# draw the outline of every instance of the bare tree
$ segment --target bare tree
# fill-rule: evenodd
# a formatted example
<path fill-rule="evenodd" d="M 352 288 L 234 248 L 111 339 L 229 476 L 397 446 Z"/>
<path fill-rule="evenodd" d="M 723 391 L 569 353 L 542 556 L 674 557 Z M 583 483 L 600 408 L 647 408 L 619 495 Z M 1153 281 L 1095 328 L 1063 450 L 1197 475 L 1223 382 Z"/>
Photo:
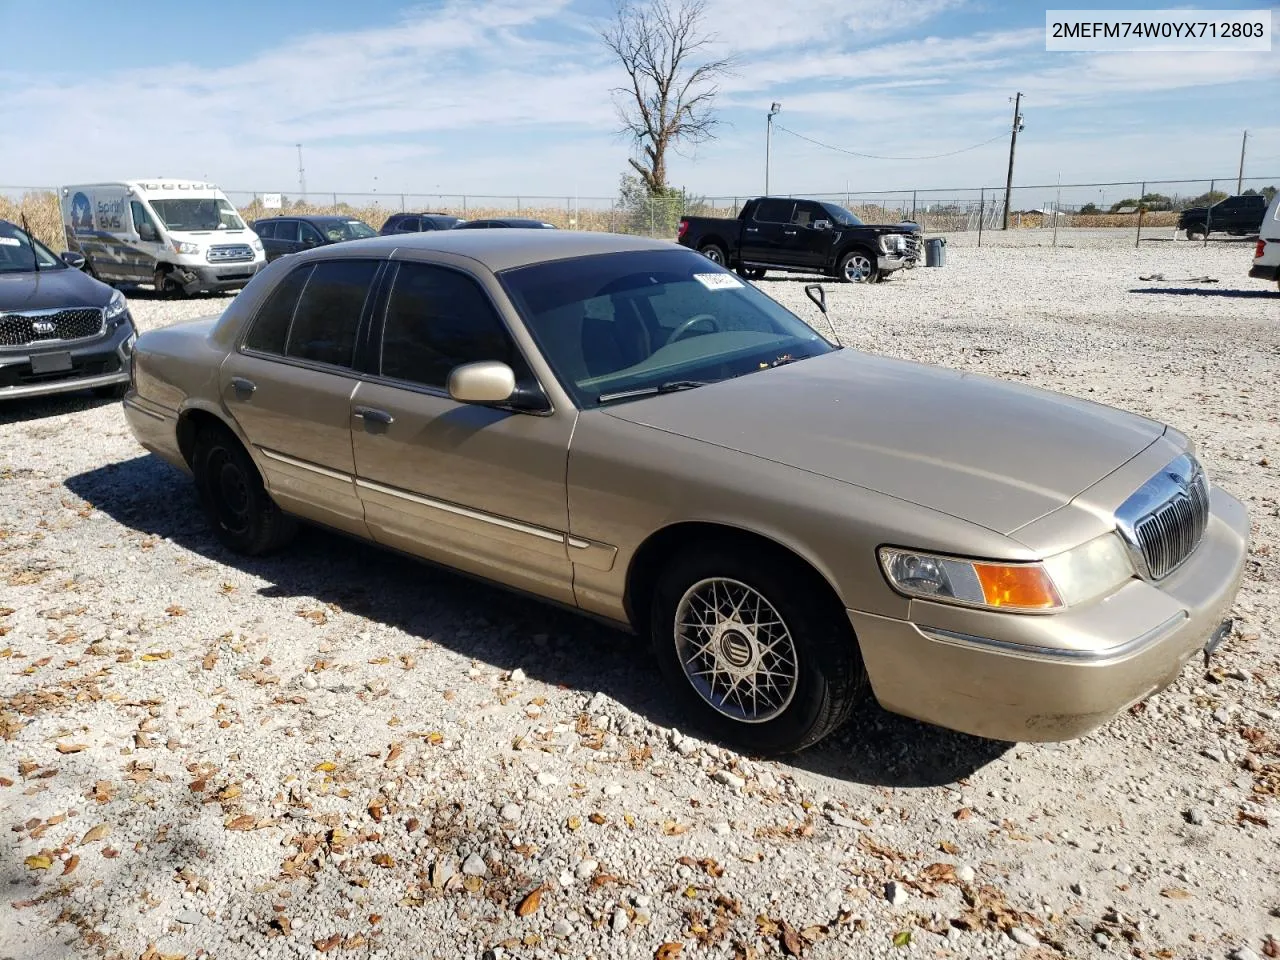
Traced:
<path fill-rule="evenodd" d="M 628 75 L 630 84 L 613 90 L 622 126 L 619 132 L 633 138 L 639 155 L 629 160 L 651 197 L 667 194 L 667 152 L 683 145 L 694 145 L 710 140 L 718 123 L 713 107 L 718 91 L 717 81 L 731 70 L 731 57 L 706 59 L 703 52 L 714 43 L 715 37 L 702 31 L 705 0 L 619 0 L 614 19 L 600 35 Z"/>

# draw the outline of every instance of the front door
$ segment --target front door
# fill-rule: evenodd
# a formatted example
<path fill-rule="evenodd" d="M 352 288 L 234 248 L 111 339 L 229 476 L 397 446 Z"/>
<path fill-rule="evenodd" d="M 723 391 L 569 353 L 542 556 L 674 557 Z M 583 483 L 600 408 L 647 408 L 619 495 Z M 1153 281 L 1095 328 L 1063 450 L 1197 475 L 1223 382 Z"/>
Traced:
<path fill-rule="evenodd" d="M 129 203 L 133 227 L 130 239 L 130 259 L 125 268 L 129 279 L 146 283 L 153 282 L 156 265 L 161 257 L 167 258 L 173 251 L 168 248 L 156 220 L 142 203 L 136 200 Z"/>
<path fill-rule="evenodd" d="M 567 553 L 566 456 L 576 412 L 569 410 L 540 415 L 455 402 L 445 389 L 449 371 L 464 363 L 495 359 L 511 364 L 521 382 L 533 377 L 487 294 L 474 278 L 457 270 L 433 264 L 406 262 L 394 266 L 379 341 L 375 322 L 374 351 L 369 363 L 372 378 L 360 382 L 352 399 L 352 439 L 359 490 L 371 535 L 381 543 L 505 584 L 572 604 L 572 570 Z"/>
<path fill-rule="evenodd" d="M 795 206 L 790 224 L 783 228 L 781 262 L 798 267 L 804 267 L 819 272 L 824 268 L 832 234 L 829 229 L 820 229 L 814 225 L 824 220 L 830 223 L 830 216 L 816 203 L 809 201 L 798 201 Z"/>
<path fill-rule="evenodd" d="M 280 283 L 257 313 L 240 348 L 230 353 L 219 372 L 222 402 L 247 436 L 272 496 L 285 511 L 348 532 L 368 537 L 362 505 L 354 484 L 355 469 L 351 441 L 351 399 L 358 383 L 353 369 L 362 317 L 382 263 L 372 260 L 327 260 L 299 266 Z"/>

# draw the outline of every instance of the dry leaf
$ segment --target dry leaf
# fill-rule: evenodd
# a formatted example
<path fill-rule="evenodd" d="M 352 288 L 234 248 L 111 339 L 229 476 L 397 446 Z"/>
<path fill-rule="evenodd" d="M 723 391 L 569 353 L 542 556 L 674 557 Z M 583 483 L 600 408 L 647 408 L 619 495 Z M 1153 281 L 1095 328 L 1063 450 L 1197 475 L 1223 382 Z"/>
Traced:
<path fill-rule="evenodd" d="M 312 943 L 314 947 L 318 952 L 326 953 L 334 949 L 342 942 L 342 935 L 336 933 L 322 940 L 317 940 Z"/>
<path fill-rule="evenodd" d="M 568 818 L 566 823 L 567 827 L 570 831 L 576 831 L 582 827 L 582 818 L 577 815 L 573 815 Z"/>
<path fill-rule="evenodd" d="M 77 855 L 73 854 L 64 861 L 62 875 L 65 876 L 71 873 L 77 868 L 81 858 Z"/>
<path fill-rule="evenodd" d="M 463 881 L 463 886 L 466 891 L 472 893 L 476 893 L 480 891 L 483 885 L 483 882 L 480 877 L 472 876 L 466 876 Z"/>
<path fill-rule="evenodd" d="M 372 856 L 372 862 L 376 865 L 383 868 L 392 868 L 396 865 L 394 859 L 390 854 L 384 853 L 380 853 Z"/>
<path fill-rule="evenodd" d="M 666 820 L 663 825 L 663 834 L 670 836 L 679 835 L 688 831 L 689 827 L 672 820 Z"/>
<path fill-rule="evenodd" d="M 39 855 L 32 855 L 25 858 L 24 863 L 28 870 L 42 870 L 49 869 L 52 864 L 52 859 L 46 855 L 41 854 Z"/>
<path fill-rule="evenodd" d="M 902 930 L 894 935 L 892 942 L 895 947 L 904 947 L 909 945 L 912 941 L 912 935 L 910 930 Z"/>
<path fill-rule="evenodd" d="M 389 766 L 397 760 L 403 751 L 402 745 L 398 743 L 394 743 L 390 747 L 388 754 L 383 764 Z"/>
<path fill-rule="evenodd" d="M 226 830 L 237 831 L 246 831 L 251 830 L 255 826 L 256 820 L 254 816 L 247 814 L 243 814 L 229 821 L 226 825 Z"/>
<path fill-rule="evenodd" d="M 166 660 L 172 657 L 171 651 L 153 651 L 141 655 L 140 660 L 144 662 L 150 662 Z"/>
<path fill-rule="evenodd" d="M 95 826 L 86 832 L 79 845 L 83 845 L 101 840 L 108 836 L 110 828 L 108 824 L 103 823 Z"/>
<path fill-rule="evenodd" d="M 946 853 L 955 856 L 960 854 L 960 850 L 954 843 L 944 840 L 939 843 L 939 850 Z"/>
<path fill-rule="evenodd" d="M 518 917 L 526 917 L 532 914 L 538 910 L 540 905 L 543 887 L 538 887 L 526 895 L 517 906 L 516 913 Z"/>
<path fill-rule="evenodd" d="M 87 744 L 69 744 L 57 743 L 56 748 L 57 752 L 61 754 L 71 754 L 80 752 L 87 749 Z"/>
<path fill-rule="evenodd" d="M 323 762 L 316 764 L 313 769 L 314 772 L 333 772 L 336 768 L 336 763 L 329 761 L 323 761 Z"/>
<path fill-rule="evenodd" d="M 229 785 L 218 794 L 218 800 L 221 802 L 227 802 L 240 797 L 242 793 L 242 788 L 237 785 Z"/>
<path fill-rule="evenodd" d="M 971 809 L 964 807 L 955 811 L 953 815 L 954 819 L 959 820 L 966 820 L 970 818 L 971 814 Z"/>
<path fill-rule="evenodd" d="M 210 652 L 203 658 L 202 665 L 202 669 L 209 671 L 213 670 L 217 663 L 218 657 L 215 652 Z"/>
<path fill-rule="evenodd" d="M 600 812 L 594 812 L 587 817 L 591 823 L 597 825 L 602 825 L 606 823 L 606 819 Z"/>
<path fill-rule="evenodd" d="M 799 957 L 804 949 L 804 943 L 795 929 L 784 919 L 781 923 L 781 944 L 784 952 L 788 955 L 794 957 Z"/>
<path fill-rule="evenodd" d="M 179 617 L 186 614 L 186 609 L 176 604 L 172 604 L 165 609 L 166 614 L 171 617 Z"/>
<path fill-rule="evenodd" d="M 668 942 L 660 945 L 655 952 L 655 960 L 672 960 L 680 956 L 684 948 L 684 944 L 680 942 Z"/>

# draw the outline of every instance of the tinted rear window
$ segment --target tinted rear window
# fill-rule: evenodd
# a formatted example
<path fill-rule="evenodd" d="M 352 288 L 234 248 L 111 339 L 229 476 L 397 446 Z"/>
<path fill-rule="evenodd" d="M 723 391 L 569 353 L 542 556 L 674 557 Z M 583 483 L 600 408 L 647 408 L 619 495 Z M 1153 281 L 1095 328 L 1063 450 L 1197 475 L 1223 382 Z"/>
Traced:
<path fill-rule="evenodd" d="M 309 264 L 291 272 L 281 281 L 269 296 L 257 315 L 245 340 L 245 348 L 267 353 L 283 355 L 288 338 L 289 329 L 299 297 L 313 268 Z"/>
<path fill-rule="evenodd" d="M 288 356 L 314 362 L 346 367 L 352 365 L 360 320 L 378 265 L 378 261 L 364 260 L 323 261 L 315 265 L 298 300 L 285 351 Z"/>

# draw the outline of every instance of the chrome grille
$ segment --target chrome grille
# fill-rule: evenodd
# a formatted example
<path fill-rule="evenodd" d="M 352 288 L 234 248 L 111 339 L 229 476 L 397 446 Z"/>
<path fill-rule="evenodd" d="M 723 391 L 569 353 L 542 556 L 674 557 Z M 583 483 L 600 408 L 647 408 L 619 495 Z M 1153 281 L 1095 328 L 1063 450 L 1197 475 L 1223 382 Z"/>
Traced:
<path fill-rule="evenodd" d="M 1166 576 L 1183 563 L 1198 546 L 1208 524 L 1210 505 L 1208 481 L 1197 461 L 1188 454 L 1175 460 L 1138 490 L 1117 512 L 1120 529 L 1145 570 L 1140 571 L 1149 579 L 1157 580 Z"/>
<path fill-rule="evenodd" d="M 76 340 L 89 338 L 100 334 L 103 324 L 103 314 L 99 308 L 69 308 L 61 310 L 18 312 L 0 314 L 0 346 L 20 346 L 39 341 L 56 340 Z"/>
<path fill-rule="evenodd" d="M 211 263 L 224 263 L 249 261 L 253 260 L 253 249 L 247 244 L 235 244 L 233 245 L 222 245 L 210 247 L 207 253 L 207 260 Z"/>

